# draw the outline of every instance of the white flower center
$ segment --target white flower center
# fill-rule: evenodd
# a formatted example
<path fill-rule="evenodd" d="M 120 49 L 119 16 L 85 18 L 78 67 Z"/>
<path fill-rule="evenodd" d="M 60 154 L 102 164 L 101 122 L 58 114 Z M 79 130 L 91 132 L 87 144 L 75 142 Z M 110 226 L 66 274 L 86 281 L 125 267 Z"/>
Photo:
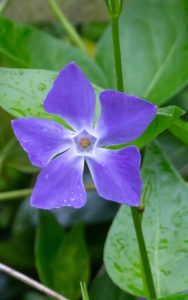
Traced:
<path fill-rule="evenodd" d="M 89 133 L 85 130 L 81 131 L 81 132 L 74 136 L 73 141 L 74 141 L 75 149 L 77 154 L 80 155 L 86 156 L 91 155 L 94 153 L 96 146 L 97 142 L 97 138 Z"/>

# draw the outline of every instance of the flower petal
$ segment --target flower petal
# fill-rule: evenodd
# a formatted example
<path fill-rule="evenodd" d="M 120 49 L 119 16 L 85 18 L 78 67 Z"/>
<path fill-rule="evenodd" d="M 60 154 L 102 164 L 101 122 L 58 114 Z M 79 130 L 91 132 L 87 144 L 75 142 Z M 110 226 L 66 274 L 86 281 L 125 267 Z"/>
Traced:
<path fill-rule="evenodd" d="M 27 153 L 33 165 L 40 167 L 46 166 L 53 157 L 58 154 L 70 148 L 72 144 L 72 142 L 70 138 L 72 133 L 59 124 L 53 121 L 35 118 L 21 118 L 12 121 L 12 126 L 15 134 L 19 142 L 23 148 Z"/>
<path fill-rule="evenodd" d="M 146 101 L 141 99 L 134 96 L 127 95 L 123 93 L 112 90 L 108 90 L 100 93 L 101 110 L 101 114 L 96 126 L 95 131 L 98 136 L 100 140 L 99 145 L 105 146 L 112 145 L 116 145 L 130 142 L 134 140 L 140 136 L 145 130 L 151 122 L 155 116 L 156 112 L 156 106 Z"/>
<path fill-rule="evenodd" d="M 141 192 L 141 188 L 142 184 L 140 174 L 140 154 L 137 148 L 133 146 L 125 148 L 121 150 L 115 151 L 107 149 L 98 148 L 96 151 L 95 157 L 91 158 L 87 158 L 87 162 L 97 190 L 98 194 L 102 197 L 108 200 L 114 201 L 123 204 L 127 204 L 133 206 L 138 206 L 140 201 Z"/>
<path fill-rule="evenodd" d="M 71 206 L 77 208 L 82 207 L 86 202 L 86 192 L 83 183 L 83 178 L 84 158 L 79 156 L 74 156 L 71 150 L 67 151 L 50 162 L 48 166 L 43 169 L 38 176 L 37 181 L 34 187 L 32 195 L 30 200 L 31 206 L 42 209 L 49 209 L 58 208 L 64 206 Z"/>
<path fill-rule="evenodd" d="M 44 105 L 45 110 L 50 113 L 59 115 L 72 127 L 76 130 L 89 129 L 93 129 L 93 122 L 95 110 L 95 94 L 93 88 L 88 80 L 78 67 L 74 63 L 70 63 L 60 72 L 54 83 L 52 88 L 49 92 L 45 100 Z"/>

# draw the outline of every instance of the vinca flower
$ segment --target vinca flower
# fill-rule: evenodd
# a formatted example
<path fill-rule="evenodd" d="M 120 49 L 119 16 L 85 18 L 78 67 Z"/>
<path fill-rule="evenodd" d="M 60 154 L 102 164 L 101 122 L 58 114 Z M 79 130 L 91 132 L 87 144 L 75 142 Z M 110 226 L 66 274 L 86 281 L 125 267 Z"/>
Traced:
<path fill-rule="evenodd" d="M 138 206 L 140 200 L 142 183 L 140 173 L 140 154 L 138 149 L 134 146 L 128 146 L 119 150 L 113 150 L 104 147 L 109 146 L 129 143 L 139 137 L 145 130 L 153 119 L 156 113 L 156 106 L 144 100 L 113 90 L 105 90 L 100 95 L 100 100 L 101 110 L 99 118 L 94 127 L 94 119 L 96 104 L 94 89 L 82 72 L 74 63 L 70 63 L 60 72 L 55 81 L 44 102 L 44 108 L 46 112 L 62 117 L 73 130 L 67 129 L 60 124 L 54 121 L 31 117 L 17 119 L 12 121 L 12 126 L 15 134 L 19 142 L 28 155 L 32 164 L 43 169 L 39 174 L 30 199 L 31 206 L 42 209 L 49 209 L 58 208 L 64 206 L 71 206 L 77 208 L 82 207 L 86 202 L 86 193 L 83 182 L 84 161 L 87 163 L 97 191 L 99 195 L 105 199 L 133 206 Z"/>

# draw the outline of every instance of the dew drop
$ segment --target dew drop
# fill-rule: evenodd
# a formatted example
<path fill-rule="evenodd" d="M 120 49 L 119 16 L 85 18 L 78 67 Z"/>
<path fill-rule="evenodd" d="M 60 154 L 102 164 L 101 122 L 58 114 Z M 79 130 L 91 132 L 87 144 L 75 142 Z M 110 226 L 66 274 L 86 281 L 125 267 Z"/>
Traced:
<path fill-rule="evenodd" d="M 123 273 L 123 269 L 120 265 L 115 262 L 114 265 L 114 267 L 118 272 Z"/>
<path fill-rule="evenodd" d="M 18 73 L 20 76 L 23 75 L 23 70 L 20 69 L 18 72 Z"/>
<path fill-rule="evenodd" d="M 164 249 L 168 248 L 168 241 L 165 239 L 161 239 L 159 246 L 160 249 Z"/>
<path fill-rule="evenodd" d="M 41 92 L 42 91 L 46 89 L 46 84 L 43 83 L 39 83 L 38 88 Z"/>
<path fill-rule="evenodd" d="M 166 276 L 170 275 L 171 273 L 171 271 L 166 269 L 161 269 L 161 272 Z"/>

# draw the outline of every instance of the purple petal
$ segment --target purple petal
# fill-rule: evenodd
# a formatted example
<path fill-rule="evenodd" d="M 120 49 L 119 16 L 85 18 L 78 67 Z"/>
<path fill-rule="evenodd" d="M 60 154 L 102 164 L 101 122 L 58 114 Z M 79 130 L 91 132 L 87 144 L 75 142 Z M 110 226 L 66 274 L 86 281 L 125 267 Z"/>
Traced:
<path fill-rule="evenodd" d="M 12 121 L 12 126 L 15 134 L 19 142 L 23 148 L 27 153 L 33 165 L 40 167 L 43 167 L 47 165 L 53 157 L 62 152 L 70 148 L 72 144 L 70 137 L 72 133 L 59 124 L 53 121 L 35 118 L 21 118 Z"/>
<path fill-rule="evenodd" d="M 88 80 L 81 71 L 74 63 L 70 63 L 60 72 L 54 83 L 52 88 L 49 92 L 45 100 L 44 105 L 45 110 L 50 113 L 60 115 L 70 126 L 76 130 L 88 129 L 92 129 L 95 110 L 95 94 L 93 88 Z"/>
<path fill-rule="evenodd" d="M 134 96 L 127 95 L 123 93 L 112 90 L 108 90 L 100 93 L 101 110 L 101 114 L 96 126 L 95 131 L 100 139 L 99 145 L 105 146 L 110 145 L 114 145 L 126 143 L 130 142 L 134 140 L 140 136 L 145 130 L 151 122 L 155 116 L 157 107 L 152 104 L 146 101 L 141 99 Z"/>
<path fill-rule="evenodd" d="M 137 148 L 133 146 L 125 148 L 121 150 L 115 151 L 107 149 L 97 148 L 95 157 L 91 158 L 87 158 L 87 162 L 97 190 L 98 194 L 102 197 L 108 200 L 114 201 L 119 203 L 126 204 L 133 206 L 138 206 L 140 201 L 141 191 L 141 186 L 142 186 L 140 174 L 140 154 Z"/>
<path fill-rule="evenodd" d="M 83 183 L 83 178 L 84 158 L 79 156 L 74 156 L 70 150 L 67 151 L 50 162 L 48 166 L 43 169 L 38 176 L 37 181 L 34 187 L 32 195 L 30 200 L 31 206 L 42 209 L 49 209 L 58 208 L 64 206 L 71 206 L 77 208 L 82 207 L 86 202 L 86 192 Z"/>

